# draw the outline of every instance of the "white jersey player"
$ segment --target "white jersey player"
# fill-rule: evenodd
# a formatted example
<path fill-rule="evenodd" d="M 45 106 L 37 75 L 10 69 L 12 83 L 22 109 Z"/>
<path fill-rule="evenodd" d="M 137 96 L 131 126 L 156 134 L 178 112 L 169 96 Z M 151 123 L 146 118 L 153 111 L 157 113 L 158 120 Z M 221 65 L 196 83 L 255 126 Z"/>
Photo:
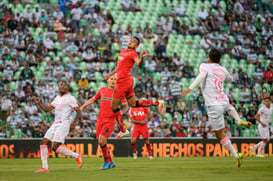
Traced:
<path fill-rule="evenodd" d="M 220 64 L 221 55 L 220 51 L 216 49 L 212 49 L 209 54 L 208 63 L 204 63 L 200 65 L 200 73 L 188 89 L 181 94 L 185 96 L 190 93 L 197 85 L 201 83 L 201 88 L 205 101 L 205 103 L 208 109 L 208 116 L 213 130 L 216 136 L 224 147 L 231 152 L 238 162 L 238 167 L 240 167 L 242 158 L 243 158 L 243 153 L 237 153 L 232 144 L 229 138 L 224 133 L 225 129 L 224 114 L 226 112 L 230 115 L 235 118 L 239 125 L 249 127 L 252 123 L 241 120 L 237 112 L 233 106 L 229 102 L 227 95 L 223 91 L 223 84 L 225 80 L 232 81 L 232 76 L 228 72 L 225 67 L 221 66 Z"/>
<path fill-rule="evenodd" d="M 76 160 L 80 169 L 82 166 L 82 157 L 81 153 L 77 153 L 67 149 L 61 146 L 64 142 L 65 138 L 68 134 L 70 129 L 74 129 L 76 125 L 81 114 L 80 110 L 77 104 L 76 98 L 68 93 L 68 83 L 62 80 L 59 84 L 59 95 L 54 99 L 52 103 L 48 106 L 43 105 L 37 97 L 33 96 L 33 99 L 38 106 L 45 112 L 49 112 L 55 108 L 55 118 L 54 122 L 50 128 L 49 128 L 40 144 L 41 157 L 42 163 L 42 168 L 35 172 L 51 172 L 48 168 L 47 158 L 48 152 L 48 146 L 52 141 L 52 150 L 59 153 L 76 158 Z M 77 113 L 74 121 L 72 115 L 73 109 Z"/>
<path fill-rule="evenodd" d="M 255 116 L 255 119 L 259 122 L 258 126 L 258 130 L 260 135 L 262 139 L 259 143 L 254 146 L 250 146 L 251 152 L 252 150 L 252 155 L 255 155 L 255 151 L 258 147 L 258 152 L 256 156 L 259 157 L 264 157 L 262 154 L 262 152 L 269 141 L 270 139 L 269 123 L 270 124 L 273 111 L 273 106 L 271 106 L 271 103 L 272 101 L 270 97 L 266 97 L 264 100 L 264 106 L 261 107 Z"/>

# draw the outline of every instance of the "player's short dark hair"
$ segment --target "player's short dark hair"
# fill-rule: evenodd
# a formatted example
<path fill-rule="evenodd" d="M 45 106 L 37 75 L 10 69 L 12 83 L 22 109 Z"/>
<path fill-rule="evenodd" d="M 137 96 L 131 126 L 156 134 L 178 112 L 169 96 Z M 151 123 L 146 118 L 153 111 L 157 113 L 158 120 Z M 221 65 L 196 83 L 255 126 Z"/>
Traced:
<path fill-rule="evenodd" d="M 136 36 L 132 37 L 134 38 L 138 41 L 137 45 L 141 44 L 140 43 L 140 39 Z"/>
<path fill-rule="evenodd" d="M 263 99 L 265 100 L 270 99 L 268 100 L 272 101 L 270 97 L 268 96 Z"/>
<path fill-rule="evenodd" d="M 214 48 L 210 50 L 209 55 L 210 60 L 215 63 L 219 63 L 221 58 L 221 52 L 217 49 Z"/>

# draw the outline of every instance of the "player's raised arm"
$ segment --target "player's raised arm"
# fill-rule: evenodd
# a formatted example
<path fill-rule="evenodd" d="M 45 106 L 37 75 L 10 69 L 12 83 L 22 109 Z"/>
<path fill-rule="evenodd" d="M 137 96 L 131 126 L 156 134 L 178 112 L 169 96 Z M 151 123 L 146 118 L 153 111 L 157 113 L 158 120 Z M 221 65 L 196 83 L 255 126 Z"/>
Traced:
<path fill-rule="evenodd" d="M 136 64 L 140 67 L 144 64 L 144 57 L 148 56 L 149 54 L 149 52 L 150 51 L 146 50 L 142 52 L 140 58 L 135 58 L 134 60 Z"/>
<path fill-rule="evenodd" d="M 128 102 L 124 102 L 123 104 L 122 102 L 122 107 L 121 114 L 124 115 L 129 109 Z"/>
<path fill-rule="evenodd" d="M 47 106 L 43 105 L 40 101 L 38 97 L 34 96 L 32 96 L 33 101 L 44 111 L 47 112 L 49 112 L 54 109 L 54 106 L 51 105 Z"/>
<path fill-rule="evenodd" d="M 96 99 L 94 95 L 92 98 L 91 98 L 85 103 L 80 107 L 80 111 L 83 111 L 84 108 L 96 102 Z"/>
<path fill-rule="evenodd" d="M 225 69 L 225 80 L 230 82 L 233 81 L 233 78 L 229 72 Z"/>
<path fill-rule="evenodd" d="M 260 113 L 259 112 L 255 115 L 255 119 L 264 127 L 266 127 L 266 124 L 261 121 L 260 117 Z"/>
<path fill-rule="evenodd" d="M 81 112 L 79 108 L 80 107 L 74 107 L 73 109 L 76 113 L 75 119 L 73 121 L 70 126 L 71 129 L 74 129 L 76 125 L 77 124 L 79 119 L 81 116 Z"/>
<path fill-rule="evenodd" d="M 206 74 L 208 74 L 204 71 L 200 71 L 199 75 L 198 75 L 194 81 L 187 90 L 183 91 L 182 94 L 184 96 L 186 96 L 188 94 L 198 85 L 206 78 Z"/>
<path fill-rule="evenodd" d="M 105 76 L 104 79 L 107 80 L 117 72 L 117 68 L 116 67 L 113 71 Z"/>

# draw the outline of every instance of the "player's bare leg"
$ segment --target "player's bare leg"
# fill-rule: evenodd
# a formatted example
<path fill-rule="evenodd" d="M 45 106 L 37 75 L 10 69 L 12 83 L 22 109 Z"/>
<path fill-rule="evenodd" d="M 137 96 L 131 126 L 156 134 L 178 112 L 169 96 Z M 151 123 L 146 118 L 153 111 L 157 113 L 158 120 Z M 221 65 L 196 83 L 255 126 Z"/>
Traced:
<path fill-rule="evenodd" d="M 105 170 L 110 169 L 115 167 L 114 161 L 113 163 L 110 153 L 110 152 L 107 146 L 107 138 L 105 136 L 101 135 L 99 135 L 99 137 L 98 142 L 102 151 L 104 159 L 104 162 L 101 168 L 103 170 Z"/>
<path fill-rule="evenodd" d="M 262 141 L 261 141 L 254 146 L 250 146 L 251 152 L 252 150 L 252 154 L 254 157 L 256 149 L 258 148 L 258 152 L 256 156 L 259 157 L 264 157 L 262 154 L 262 152 L 268 143 L 270 141 L 266 139 L 262 139 Z"/>
<path fill-rule="evenodd" d="M 234 118 L 237 122 L 239 126 L 243 126 L 249 128 L 251 126 L 251 122 L 247 121 L 245 121 L 241 119 L 240 118 L 237 111 L 236 110 L 231 104 L 230 107 L 228 111 L 228 114 Z"/>
<path fill-rule="evenodd" d="M 132 137 L 131 140 L 131 147 L 133 151 L 133 158 L 136 159 L 137 159 L 137 153 L 136 146 L 137 138 L 136 137 Z"/>
<path fill-rule="evenodd" d="M 82 155 L 81 153 L 77 153 L 72 151 L 68 149 L 63 146 L 60 145 L 63 143 L 53 142 L 52 146 L 52 150 L 57 153 L 59 153 L 67 156 L 71 156 L 75 158 L 78 164 L 79 168 L 83 167 L 82 166 Z"/>
<path fill-rule="evenodd" d="M 148 155 L 150 159 L 153 159 L 152 155 L 150 142 L 148 138 L 146 138 L 145 137 L 144 142 L 146 146 L 147 152 L 148 150 Z"/>
<path fill-rule="evenodd" d="M 219 141 L 220 139 L 220 142 L 228 151 L 232 153 L 233 156 L 236 160 L 238 168 L 240 168 L 240 167 L 242 163 L 243 154 L 241 153 L 237 153 L 237 152 L 234 148 L 229 138 L 225 135 L 224 130 L 226 128 L 221 129 L 216 131 L 214 131 L 216 136 Z"/>
<path fill-rule="evenodd" d="M 40 143 L 40 152 L 42 164 L 42 168 L 34 172 L 50 172 L 50 170 L 48 168 L 48 145 L 52 142 L 49 139 L 45 138 L 44 137 Z"/>
<path fill-rule="evenodd" d="M 129 135 L 129 132 L 125 127 L 122 114 L 119 108 L 120 102 L 121 104 L 121 99 L 117 98 L 115 98 L 113 97 L 111 104 L 111 108 L 116 117 L 117 124 L 118 124 L 120 128 L 120 132 L 117 137 L 121 137 L 119 138 Z"/>

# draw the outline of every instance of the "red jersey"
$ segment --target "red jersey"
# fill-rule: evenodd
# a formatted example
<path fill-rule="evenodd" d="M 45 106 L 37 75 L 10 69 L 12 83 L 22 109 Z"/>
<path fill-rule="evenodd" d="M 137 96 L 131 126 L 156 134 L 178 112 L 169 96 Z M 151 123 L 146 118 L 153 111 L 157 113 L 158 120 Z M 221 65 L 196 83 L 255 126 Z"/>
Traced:
<path fill-rule="evenodd" d="M 138 54 L 137 54 L 136 50 L 127 50 L 127 48 L 124 48 L 121 52 L 118 57 L 117 68 L 117 81 L 123 80 L 126 79 L 131 79 L 132 77 L 131 73 L 131 69 L 132 69 L 135 63 L 134 59 L 138 58 Z"/>
<path fill-rule="evenodd" d="M 264 74 L 265 79 L 270 80 L 273 78 L 273 71 L 265 71 Z"/>
<path fill-rule="evenodd" d="M 99 114 L 98 115 L 98 119 L 101 119 L 107 117 L 114 117 L 114 114 L 111 108 L 111 103 L 113 95 L 114 89 L 110 89 L 107 87 L 101 87 L 95 96 L 96 101 L 97 100 L 101 99 L 100 106 Z M 122 98 L 121 103 L 125 103 L 126 101 L 126 99 L 123 99 Z"/>
<path fill-rule="evenodd" d="M 144 121 L 146 119 L 146 115 L 151 112 L 150 111 L 148 108 L 149 107 L 138 107 L 136 108 L 130 108 L 129 114 L 131 119 L 132 118 L 136 121 Z M 147 126 L 147 122 L 145 125 L 136 124 L 133 126 Z"/>

